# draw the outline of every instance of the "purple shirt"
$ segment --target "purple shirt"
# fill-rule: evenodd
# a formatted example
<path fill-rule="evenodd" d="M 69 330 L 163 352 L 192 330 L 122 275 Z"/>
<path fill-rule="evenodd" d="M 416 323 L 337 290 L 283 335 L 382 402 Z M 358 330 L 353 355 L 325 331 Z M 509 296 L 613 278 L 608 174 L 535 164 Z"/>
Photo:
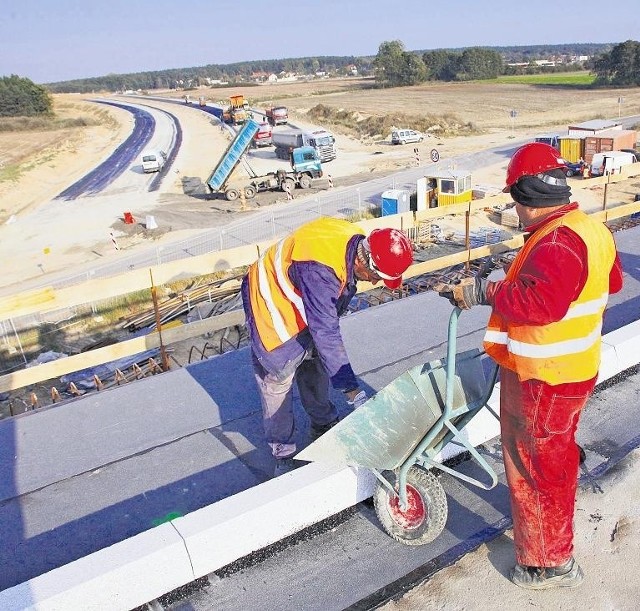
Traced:
<path fill-rule="evenodd" d="M 248 281 L 246 275 L 242 284 L 242 295 L 252 350 L 257 359 L 267 371 L 276 372 L 284 368 L 287 363 L 300 357 L 305 351 L 310 352 L 315 350 L 329 375 L 334 388 L 344 391 L 353 390 L 359 386 L 349 361 L 340 331 L 339 318 L 346 310 L 357 289 L 354 268 L 358 244 L 365 237 L 359 234 L 351 238 L 347 245 L 347 250 L 345 254 L 347 267 L 347 282 L 344 288 L 340 291 L 340 282 L 332 268 L 315 261 L 294 261 L 289 269 L 289 277 L 292 283 L 300 292 L 305 310 L 308 326 L 297 335 L 271 351 L 266 351 L 259 337 L 251 310 L 248 289 Z"/>

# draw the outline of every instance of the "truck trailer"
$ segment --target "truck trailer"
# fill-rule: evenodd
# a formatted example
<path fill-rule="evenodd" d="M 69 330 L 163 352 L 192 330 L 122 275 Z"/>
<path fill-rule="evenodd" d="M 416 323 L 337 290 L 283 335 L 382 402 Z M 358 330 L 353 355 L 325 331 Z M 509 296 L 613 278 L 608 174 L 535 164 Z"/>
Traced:
<path fill-rule="evenodd" d="M 329 132 L 324 130 L 308 131 L 297 129 L 294 130 L 280 131 L 274 131 L 272 135 L 272 142 L 275 147 L 275 153 L 278 158 L 283 159 L 289 159 L 292 150 L 298 147 L 309 146 L 316 150 L 321 161 L 324 163 L 335 159 L 337 155 L 334 136 Z"/>
<path fill-rule="evenodd" d="M 291 151 L 291 170 L 278 170 L 264 175 L 258 176 L 245 161 L 245 166 L 250 175 L 249 178 L 230 182 L 232 175 L 250 146 L 261 124 L 250 118 L 245 123 L 220 159 L 207 181 L 207 185 L 212 193 L 223 194 L 227 200 L 232 201 L 243 195 L 247 199 L 253 198 L 258 192 L 270 190 L 280 190 L 292 193 L 297 186 L 303 189 L 309 188 L 312 184 L 313 180 L 322 176 L 321 162 L 315 149 L 311 147 L 297 147 Z"/>

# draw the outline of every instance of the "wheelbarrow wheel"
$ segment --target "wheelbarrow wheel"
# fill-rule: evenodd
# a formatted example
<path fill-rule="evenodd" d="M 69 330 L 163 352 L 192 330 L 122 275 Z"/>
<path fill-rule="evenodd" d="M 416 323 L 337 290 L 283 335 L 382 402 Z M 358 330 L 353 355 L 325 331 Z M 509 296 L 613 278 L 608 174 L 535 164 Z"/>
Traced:
<path fill-rule="evenodd" d="M 378 482 L 373 498 L 375 511 L 383 528 L 390 536 L 398 541 L 407 545 L 421 545 L 431 542 L 440 535 L 445 526 L 447 518 L 447 501 L 445 492 L 438 479 L 429 471 L 414 465 L 407 473 L 407 508 L 403 511 L 400 506 L 400 499 L 382 484 Z"/>

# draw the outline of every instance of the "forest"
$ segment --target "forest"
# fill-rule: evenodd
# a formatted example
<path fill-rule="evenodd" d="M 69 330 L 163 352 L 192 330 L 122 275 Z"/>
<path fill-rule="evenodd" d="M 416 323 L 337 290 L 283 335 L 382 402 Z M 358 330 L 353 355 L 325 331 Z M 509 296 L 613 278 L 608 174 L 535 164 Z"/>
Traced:
<path fill-rule="evenodd" d="M 98 91 L 117 92 L 132 90 L 174 89 L 189 90 L 202 86 L 233 87 L 239 85 L 257 84 L 269 75 L 296 75 L 300 78 L 316 78 L 320 76 L 347 76 L 355 74 L 372 78 L 372 87 L 392 87 L 413 85 L 428 81 L 470 81 L 496 78 L 501 75 L 583 70 L 595 75 L 594 87 L 627 87 L 640 86 L 640 42 L 630 40 L 617 44 L 572 44 L 520 47 L 475 47 L 447 50 L 407 51 L 400 40 L 381 42 L 377 55 L 368 57 L 340 56 L 264 60 L 188 68 L 97 77 L 39 85 L 16 75 L 0 78 L 0 116 L 32 116 L 51 113 L 50 93 L 93 93 Z"/>

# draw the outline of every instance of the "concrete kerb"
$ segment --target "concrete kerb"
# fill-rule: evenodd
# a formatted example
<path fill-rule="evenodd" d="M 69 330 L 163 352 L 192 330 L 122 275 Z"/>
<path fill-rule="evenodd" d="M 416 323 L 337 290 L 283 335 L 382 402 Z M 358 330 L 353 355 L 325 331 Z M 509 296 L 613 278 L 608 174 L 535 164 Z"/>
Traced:
<path fill-rule="evenodd" d="M 238 559 L 297 532 L 370 497 L 376 480 L 367 469 L 339 468 L 312 463 L 291 472 L 181 517 L 13 587 L 0 592 L 0 608 L 6 611 L 30 609 L 67 611 L 71 609 L 130 609 L 152 600 L 178 587 L 221 568 Z M 640 362 L 640 320 L 603 336 L 602 364 L 598 381 L 602 382 Z M 465 430 L 475 447 L 499 435 L 498 421 L 485 410 L 480 413 Z M 463 450 L 450 443 L 441 454 L 442 459 L 450 458 Z M 497 384 L 488 405 L 498 411 L 499 388 Z"/>

